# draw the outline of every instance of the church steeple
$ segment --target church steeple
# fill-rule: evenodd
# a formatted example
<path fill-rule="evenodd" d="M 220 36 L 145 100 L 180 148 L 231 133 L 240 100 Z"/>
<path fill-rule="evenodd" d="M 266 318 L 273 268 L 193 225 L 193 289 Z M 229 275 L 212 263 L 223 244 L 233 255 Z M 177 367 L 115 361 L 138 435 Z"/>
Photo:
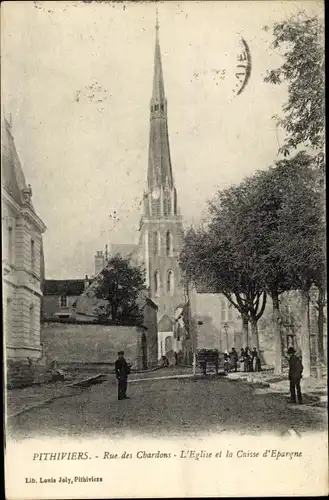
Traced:
<path fill-rule="evenodd" d="M 155 30 L 156 30 L 153 83 L 152 96 L 150 103 L 150 131 L 149 154 L 148 179 L 148 188 L 149 192 L 158 192 L 165 187 L 173 188 L 173 180 L 170 153 L 167 123 L 167 101 L 165 95 L 159 36 L 159 23 L 157 17 Z"/>
<path fill-rule="evenodd" d="M 184 293 L 181 287 L 181 280 L 179 264 L 179 256 L 182 245 L 182 237 L 183 233 L 182 218 L 177 207 L 177 195 L 172 173 L 167 122 L 167 101 L 165 93 L 163 72 L 159 38 L 159 24 L 157 19 L 155 30 L 155 43 L 153 77 L 153 85 L 150 103 L 150 127 L 147 187 L 144 193 L 144 211 L 140 226 L 139 255 L 139 262 L 145 267 L 146 275 L 146 285 L 149 291 L 149 296 L 158 306 L 159 332 L 164 326 L 168 334 L 168 321 L 173 323 L 177 306 L 184 300 Z M 160 339 L 159 344 L 159 356 L 164 355 L 162 344 Z"/>

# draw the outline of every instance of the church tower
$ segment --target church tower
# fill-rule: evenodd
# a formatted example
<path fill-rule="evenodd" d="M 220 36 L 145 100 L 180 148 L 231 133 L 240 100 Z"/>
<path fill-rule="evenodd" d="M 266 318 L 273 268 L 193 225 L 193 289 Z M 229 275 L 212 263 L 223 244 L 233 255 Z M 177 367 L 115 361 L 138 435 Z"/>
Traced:
<path fill-rule="evenodd" d="M 167 119 L 167 100 L 165 94 L 159 39 L 159 25 L 157 20 L 156 27 L 153 88 L 150 104 L 150 126 L 147 186 L 144 196 L 143 213 L 140 228 L 139 256 L 146 269 L 146 280 L 151 299 L 158 305 L 158 312 L 159 330 L 171 328 L 170 319 L 173 323 L 175 308 L 184 301 L 184 296 L 178 260 L 182 244 L 183 229 L 181 216 L 178 209 L 177 196 L 172 170 L 169 143 Z"/>

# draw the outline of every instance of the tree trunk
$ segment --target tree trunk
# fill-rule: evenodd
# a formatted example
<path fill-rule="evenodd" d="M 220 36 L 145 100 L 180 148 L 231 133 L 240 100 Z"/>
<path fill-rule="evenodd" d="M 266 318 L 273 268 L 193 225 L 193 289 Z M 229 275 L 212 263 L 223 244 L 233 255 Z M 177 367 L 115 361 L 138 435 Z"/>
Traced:
<path fill-rule="evenodd" d="M 272 291 L 271 295 L 272 299 L 273 306 L 272 315 L 272 327 L 274 334 L 275 355 L 274 362 L 274 373 L 279 374 L 283 373 L 283 364 L 282 341 L 282 335 L 280 321 L 279 296 L 277 291 Z"/>
<path fill-rule="evenodd" d="M 248 333 L 248 318 L 247 314 L 242 314 L 242 328 L 244 345 L 243 346 L 244 348 L 248 346 L 248 340 L 249 342 Z"/>
<path fill-rule="evenodd" d="M 258 330 L 258 323 L 256 319 L 252 317 L 251 318 L 251 344 L 256 344 L 256 348 L 258 352 L 258 356 L 260 353 L 259 339 Z M 255 345 L 250 345 L 251 348 L 255 347 L 253 346 Z"/>
<path fill-rule="evenodd" d="M 324 363 L 325 359 L 324 338 L 324 315 L 325 295 L 325 291 L 321 285 L 319 288 L 319 290 L 317 303 L 318 307 L 318 346 L 320 362 Z"/>
<path fill-rule="evenodd" d="M 309 299 L 309 288 L 304 287 L 301 291 L 301 349 L 303 368 L 304 366 L 303 375 L 305 378 L 309 378 L 311 375 L 311 370 L 310 347 L 310 338 L 308 313 Z"/>

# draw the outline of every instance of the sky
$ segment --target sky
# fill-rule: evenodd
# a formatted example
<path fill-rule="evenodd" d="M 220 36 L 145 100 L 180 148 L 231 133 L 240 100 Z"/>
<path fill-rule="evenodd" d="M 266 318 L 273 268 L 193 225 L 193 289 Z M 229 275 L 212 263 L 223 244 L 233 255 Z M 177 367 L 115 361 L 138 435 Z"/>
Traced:
<path fill-rule="evenodd" d="M 16 2 L 2 4 L 2 101 L 6 115 L 12 114 L 12 128 L 16 145 L 27 181 L 32 186 L 34 207 L 48 228 L 43 236 L 47 279 L 81 278 L 94 273 L 94 254 L 108 243 L 137 243 L 143 191 L 146 187 L 149 129 L 149 106 L 152 89 L 156 8 L 159 12 L 160 40 L 165 88 L 168 104 L 168 123 L 172 165 L 180 209 L 186 226 L 199 223 L 207 203 L 217 192 L 270 165 L 278 159 L 277 152 L 284 139 L 273 118 L 280 110 L 287 97 L 286 85 L 274 86 L 263 82 L 266 72 L 282 64 L 283 57 L 271 48 L 272 34 L 262 29 L 303 9 L 313 14 L 322 8 L 322 3 L 314 1 L 261 1 L 151 2 Z M 237 96 L 235 72 L 242 36 L 250 48 L 252 66 L 250 79 L 242 93 Z"/>

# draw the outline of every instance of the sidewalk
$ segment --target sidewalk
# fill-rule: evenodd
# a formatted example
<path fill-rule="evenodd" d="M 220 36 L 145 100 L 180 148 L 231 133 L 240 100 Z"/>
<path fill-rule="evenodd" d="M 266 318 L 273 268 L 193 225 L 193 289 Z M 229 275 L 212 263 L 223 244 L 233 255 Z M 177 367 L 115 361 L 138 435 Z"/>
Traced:
<path fill-rule="evenodd" d="M 5 400 L 6 414 L 7 418 L 11 418 L 31 409 L 41 406 L 59 398 L 73 395 L 80 391 L 84 387 L 97 383 L 104 376 L 101 374 L 95 374 L 87 377 L 83 375 L 74 379 L 63 382 L 46 383 L 39 385 L 35 385 L 19 389 L 6 390 Z"/>
<path fill-rule="evenodd" d="M 108 373 L 89 373 L 85 371 L 68 373 L 67 374 L 70 378 L 63 382 L 37 384 L 27 387 L 19 389 L 6 390 L 6 412 L 7 418 L 11 418 L 31 409 L 41 406 L 61 397 L 68 397 L 78 393 L 82 389 L 100 381 L 107 377 Z M 193 377 L 191 367 L 172 367 L 170 368 L 161 368 L 153 369 L 142 372 L 133 372 L 129 378 L 130 382 L 138 382 L 146 380 L 160 380 L 158 379 Z"/>
<path fill-rule="evenodd" d="M 232 372 L 227 374 L 227 378 L 231 380 L 240 380 L 254 385 L 259 388 L 268 389 L 269 392 L 280 393 L 285 394 L 289 397 L 289 389 L 288 374 L 286 373 L 277 375 L 272 372 Z M 320 379 L 314 378 L 302 379 L 301 385 L 304 396 L 306 396 L 305 401 L 306 404 L 312 404 L 327 405 L 327 380 L 325 376 Z"/>

